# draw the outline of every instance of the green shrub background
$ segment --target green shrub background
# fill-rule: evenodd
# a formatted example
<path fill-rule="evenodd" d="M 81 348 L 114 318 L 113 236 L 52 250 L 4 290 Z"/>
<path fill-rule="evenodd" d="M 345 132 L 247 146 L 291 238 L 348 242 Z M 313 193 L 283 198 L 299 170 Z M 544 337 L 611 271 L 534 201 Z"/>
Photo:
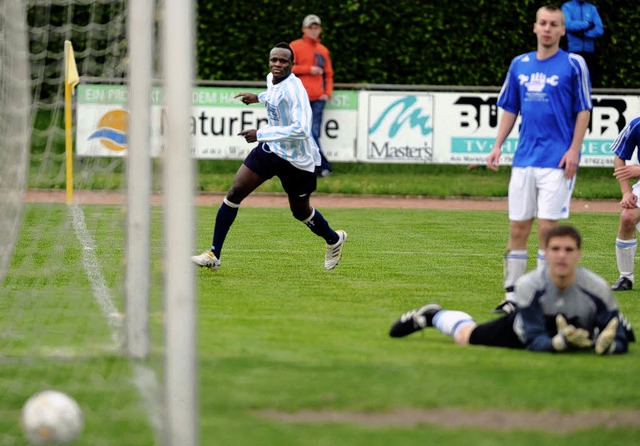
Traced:
<path fill-rule="evenodd" d="M 501 85 L 511 59 L 517 55 L 535 49 L 536 42 L 533 27 L 536 10 L 547 2 L 525 0 L 515 1 L 463 0 L 457 1 L 434 0 L 423 2 L 412 0 L 316 0 L 304 2 L 238 0 L 231 2 L 197 1 L 197 32 L 198 78 L 206 80 L 262 80 L 267 72 L 267 52 L 271 45 L 281 41 L 290 41 L 301 36 L 301 21 L 306 14 L 315 13 L 323 20 L 324 32 L 321 38 L 331 51 L 335 72 L 335 81 L 341 83 L 365 83 L 488 86 Z M 593 87 L 638 88 L 640 76 L 637 66 L 640 55 L 636 25 L 640 20 L 640 2 L 621 2 L 613 0 L 594 1 L 604 22 L 605 35 L 598 40 L 597 48 L 603 70 L 602 84 Z"/>

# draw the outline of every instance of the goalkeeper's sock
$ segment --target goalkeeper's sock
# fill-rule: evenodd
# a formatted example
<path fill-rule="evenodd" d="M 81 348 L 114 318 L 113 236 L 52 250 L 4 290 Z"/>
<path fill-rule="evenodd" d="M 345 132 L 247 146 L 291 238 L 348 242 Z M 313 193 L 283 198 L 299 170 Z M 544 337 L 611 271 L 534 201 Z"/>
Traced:
<path fill-rule="evenodd" d="M 434 327 L 445 335 L 455 338 L 457 332 L 461 327 L 470 323 L 476 323 L 471 316 L 465 312 L 452 310 L 439 310 L 434 316 L 432 322 Z"/>
<path fill-rule="evenodd" d="M 227 234 L 237 215 L 240 205 L 231 202 L 225 198 L 217 213 L 212 244 L 212 251 L 217 258 L 220 259 L 220 254 Z"/>
<path fill-rule="evenodd" d="M 616 238 L 615 246 L 617 266 L 621 277 L 626 277 L 634 283 L 634 261 L 637 248 L 637 239 L 623 240 Z"/>

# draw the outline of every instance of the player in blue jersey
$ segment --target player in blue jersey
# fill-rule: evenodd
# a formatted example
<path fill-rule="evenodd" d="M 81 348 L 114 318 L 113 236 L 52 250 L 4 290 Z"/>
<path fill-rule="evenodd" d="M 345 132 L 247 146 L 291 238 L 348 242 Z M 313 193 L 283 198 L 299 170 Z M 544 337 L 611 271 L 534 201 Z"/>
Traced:
<path fill-rule="evenodd" d="M 620 202 L 622 208 L 615 246 L 617 265 L 620 276 L 611 288 L 615 291 L 626 291 L 632 289 L 634 281 L 634 264 L 637 245 L 636 229 L 640 219 L 640 204 L 638 199 L 640 195 L 640 181 L 631 188 L 630 179 L 640 178 L 640 166 L 633 164 L 627 166 L 626 161 L 632 160 L 633 154 L 640 145 L 640 115 L 637 115 L 629 122 L 616 138 L 610 149 L 615 152 L 614 163 L 614 175 L 620 183 L 622 198 Z"/>
<path fill-rule="evenodd" d="M 538 267 L 544 266 L 543 235 L 561 219 L 568 219 L 570 201 L 575 182 L 583 139 L 590 119 L 591 91 L 588 69 L 582 57 L 559 49 L 560 38 L 565 34 L 564 15 L 558 7 L 549 4 L 538 9 L 533 29 L 537 37 L 537 50 L 517 56 L 511 63 L 497 102 L 502 111 L 496 140 L 487 158 L 487 167 L 494 171 L 498 169 L 503 144 L 516 123 L 519 114 L 522 118 L 518 145 L 512 160 L 512 170 L 508 194 L 509 220 L 509 238 L 504 259 L 504 277 L 505 299 L 496 310 L 508 312 L 513 309 L 514 286 L 517 279 L 525 273 L 527 266 L 527 241 L 532 229 L 534 218 L 538 218 Z"/>
<path fill-rule="evenodd" d="M 287 43 L 279 43 L 270 51 L 269 64 L 270 72 L 267 76 L 267 90 L 258 95 L 251 93 L 240 93 L 235 96 L 245 104 L 261 103 L 267 107 L 268 125 L 258 129 L 241 130 L 240 135 L 249 143 L 259 143 L 248 155 L 239 169 L 217 213 L 211 250 L 192 257 L 192 261 L 199 266 L 215 270 L 219 269 L 221 250 L 227 234 L 237 215 L 241 202 L 265 181 L 275 176 L 279 178 L 288 197 L 290 209 L 294 217 L 307 225 L 311 231 L 326 241 L 324 268 L 331 270 L 340 262 L 347 235 L 343 230 L 334 231 L 319 211 L 310 206 L 310 195 L 316 190 L 317 180 L 315 170 L 320 164 L 319 150 L 312 136 L 312 113 L 306 91 L 300 80 L 292 72 L 294 60 L 293 52 Z"/>
<path fill-rule="evenodd" d="M 601 355 L 627 353 L 629 343 L 636 340 L 629 321 L 619 312 L 618 305 L 607 282 L 598 275 L 578 265 L 581 255 L 581 236 L 573 226 L 556 225 L 547 232 L 544 245 L 548 264 L 524 275 L 517 282 L 514 299 L 514 311 L 496 319 L 482 324 L 477 324 L 470 315 L 462 311 L 446 310 L 435 304 L 429 304 L 404 314 L 391 326 L 390 337 L 403 337 L 427 327 L 434 327 L 444 334 L 450 336 L 459 344 L 466 344 L 525 349 L 540 352 L 562 352 L 574 350 L 589 350 Z"/>

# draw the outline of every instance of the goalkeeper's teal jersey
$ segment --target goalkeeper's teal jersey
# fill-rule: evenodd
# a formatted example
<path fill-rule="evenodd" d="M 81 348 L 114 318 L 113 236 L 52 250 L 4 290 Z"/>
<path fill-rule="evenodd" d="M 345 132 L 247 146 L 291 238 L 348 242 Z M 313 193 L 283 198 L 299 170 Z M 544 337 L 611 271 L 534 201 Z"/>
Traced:
<path fill-rule="evenodd" d="M 532 271 L 522 276 L 517 282 L 515 288 L 516 297 L 514 301 L 519 309 L 514 324 L 514 331 L 529 350 L 540 351 L 554 351 L 551 339 L 557 332 L 555 319 L 557 314 L 562 314 L 568 322 L 578 328 L 582 328 L 588 331 L 592 340 L 603 330 L 612 318 L 619 316 L 618 304 L 607 282 L 598 275 L 587 269 L 578 266 L 574 283 L 564 290 L 558 289 L 551 280 L 546 268 Z M 628 351 L 628 340 L 624 327 L 620 323 L 616 338 L 616 352 Z"/>

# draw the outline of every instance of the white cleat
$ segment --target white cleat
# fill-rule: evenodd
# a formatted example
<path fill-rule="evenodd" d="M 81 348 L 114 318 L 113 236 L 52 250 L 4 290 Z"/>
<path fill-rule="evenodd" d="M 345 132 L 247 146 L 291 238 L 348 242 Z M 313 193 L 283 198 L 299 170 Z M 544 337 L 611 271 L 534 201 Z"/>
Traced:
<path fill-rule="evenodd" d="M 213 271 L 217 271 L 220 267 L 220 260 L 210 251 L 206 251 L 199 255 L 193 256 L 192 255 L 191 259 L 197 266 L 208 268 Z"/>
<path fill-rule="evenodd" d="M 324 263 L 325 269 L 330 270 L 337 266 L 342 256 L 342 251 L 345 243 L 347 239 L 347 233 L 343 230 L 338 230 L 335 232 L 339 235 L 339 240 L 335 244 L 326 246 L 325 262 Z"/>

